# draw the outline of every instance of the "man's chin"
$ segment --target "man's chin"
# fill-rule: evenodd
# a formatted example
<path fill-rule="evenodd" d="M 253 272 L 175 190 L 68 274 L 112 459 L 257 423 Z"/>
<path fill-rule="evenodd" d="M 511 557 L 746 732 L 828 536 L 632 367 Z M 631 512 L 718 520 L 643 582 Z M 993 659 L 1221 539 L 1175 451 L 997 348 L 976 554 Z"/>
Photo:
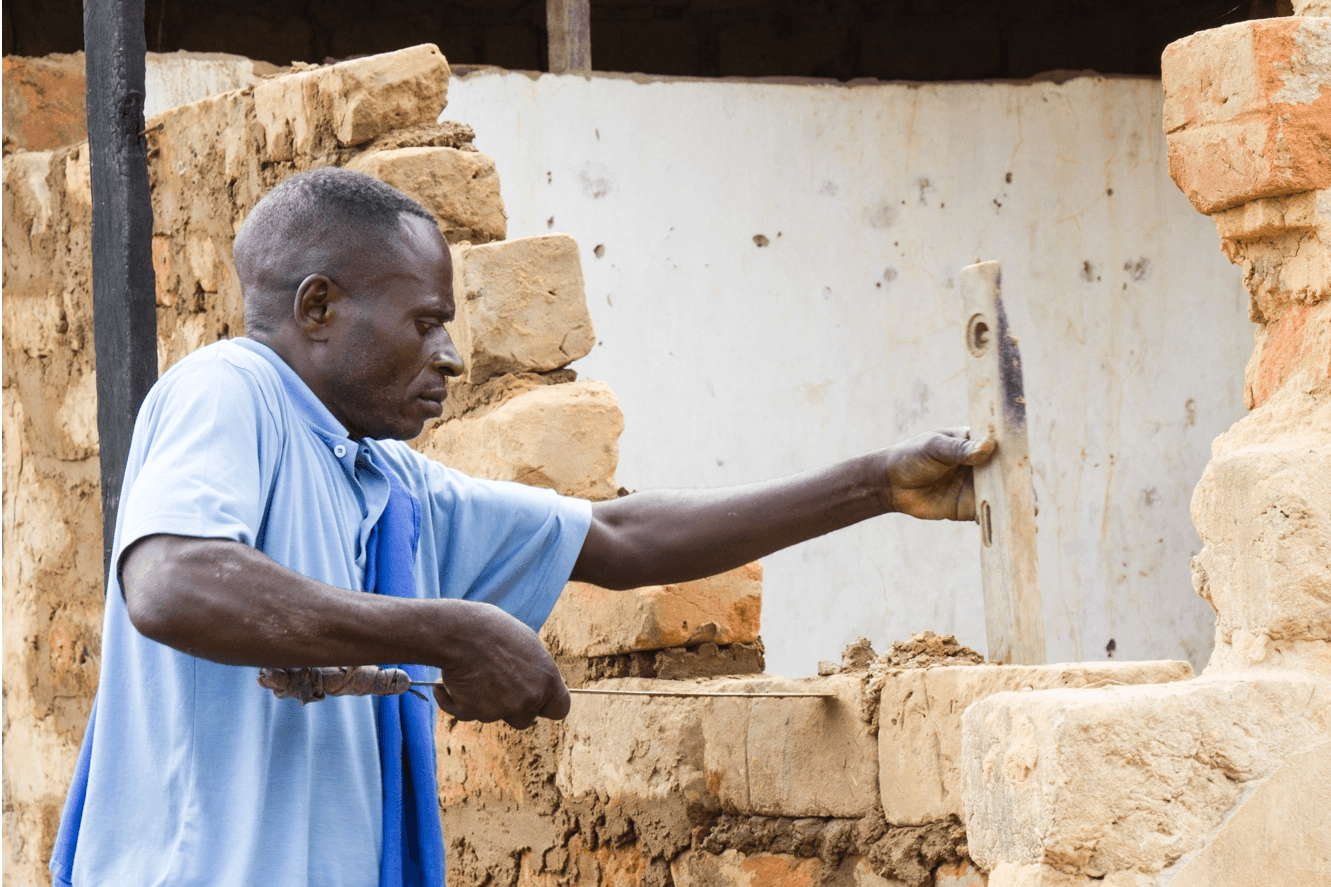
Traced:
<path fill-rule="evenodd" d="M 409 409 L 394 417 L 391 425 L 387 424 L 366 436 L 381 440 L 394 440 L 409 441 L 419 436 L 427 426 L 433 423 L 443 412 L 442 403 L 424 398 L 416 398 Z"/>
<path fill-rule="evenodd" d="M 410 425 L 404 425 L 396 429 L 392 433 L 385 435 L 382 439 L 388 439 L 404 441 L 411 441 L 422 434 L 427 424 L 430 424 L 430 420 L 424 420 Z"/>

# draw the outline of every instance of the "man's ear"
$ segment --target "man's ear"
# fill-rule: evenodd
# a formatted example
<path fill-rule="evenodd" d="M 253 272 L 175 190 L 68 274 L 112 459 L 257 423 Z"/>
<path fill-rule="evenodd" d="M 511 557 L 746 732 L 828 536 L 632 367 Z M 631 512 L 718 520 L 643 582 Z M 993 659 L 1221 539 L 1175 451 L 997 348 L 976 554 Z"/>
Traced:
<path fill-rule="evenodd" d="M 306 337 L 318 341 L 327 340 L 328 326 L 336 319 L 344 294 L 330 278 L 320 272 L 306 277 L 298 287 L 293 304 L 293 314 L 297 327 Z"/>

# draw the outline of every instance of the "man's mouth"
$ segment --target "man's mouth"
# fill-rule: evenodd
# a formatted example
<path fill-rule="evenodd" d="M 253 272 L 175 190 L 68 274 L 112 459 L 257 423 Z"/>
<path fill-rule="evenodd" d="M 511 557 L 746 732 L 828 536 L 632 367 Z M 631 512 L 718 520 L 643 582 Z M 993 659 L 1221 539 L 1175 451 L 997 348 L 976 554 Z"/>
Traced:
<path fill-rule="evenodd" d="M 442 414 L 442 404 L 447 399 L 447 394 L 444 388 L 427 390 L 418 395 L 416 399 L 424 404 L 436 415 Z"/>

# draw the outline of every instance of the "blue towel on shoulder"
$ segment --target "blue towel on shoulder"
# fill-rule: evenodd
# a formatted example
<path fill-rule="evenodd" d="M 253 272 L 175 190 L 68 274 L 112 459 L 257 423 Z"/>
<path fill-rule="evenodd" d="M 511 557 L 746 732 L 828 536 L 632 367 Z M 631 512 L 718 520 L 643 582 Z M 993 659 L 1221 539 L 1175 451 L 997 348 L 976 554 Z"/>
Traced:
<path fill-rule="evenodd" d="M 444 864 L 433 737 L 434 704 L 411 695 L 375 697 L 383 788 L 383 840 L 379 887 L 444 887 Z M 398 597 L 416 597 L 414 562 L 420 531 L 420 504 L 390 471 L 385 471 L 390 487 L 388 503 L 370 535 L 367 554 L 366 587 L 376 593 Z M 424 667 L 411 664 L 401 665 L 415 681 L 431 679 Z"/>

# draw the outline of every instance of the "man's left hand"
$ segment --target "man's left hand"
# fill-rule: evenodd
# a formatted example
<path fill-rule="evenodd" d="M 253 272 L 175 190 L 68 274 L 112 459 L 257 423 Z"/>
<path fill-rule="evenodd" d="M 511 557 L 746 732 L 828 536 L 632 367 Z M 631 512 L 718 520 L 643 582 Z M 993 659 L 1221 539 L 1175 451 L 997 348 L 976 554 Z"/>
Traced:
<path fill-rule="evenodd" d="M 997 447 L 993 437 L 981 442 L 970 440 L 965 426 L 921 434 L 881 451 L 885 463 L 886 483 L 890 510 L 929 520 L 975 520 L 973 467 L 987 463 Z"/>

